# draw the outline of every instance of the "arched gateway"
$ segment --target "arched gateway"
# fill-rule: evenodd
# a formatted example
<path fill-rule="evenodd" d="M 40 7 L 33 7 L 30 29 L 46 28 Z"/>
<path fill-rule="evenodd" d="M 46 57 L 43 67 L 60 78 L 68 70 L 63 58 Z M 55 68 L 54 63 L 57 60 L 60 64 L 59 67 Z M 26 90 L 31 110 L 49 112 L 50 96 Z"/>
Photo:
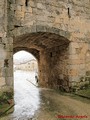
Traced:
<path fill-rule="evenodd" d="M 13 33 L 14 33 L 13 36 L 8 37 L 7 40 L 10 40 L 11 42 L 8 47 L 9 51 L 7 53 L 7 59 L 4 60 L 4 67 L 3 67 L 5 78 L 5 82 L 1 82 L 3 83 L 1 87 L 4 88 L 6 85 L 6 88 L 12 88 L 13 84 L 13 54 L 18 51 L 23 50 L 25 50 L 31 53 L 37 58 L 39 67 L 39 75 L 40 85 L 44 87 L 47 87 L 59 89 L 61 88 L 67 91 L 69 91 L 69 86 L 70 88 L 71 84 L 69 81 L 69 76 L 68 72 L 69 68 L 69 51 L 70 41 L 68 40 L 70 37 L 70 33 L 67 32 L 53 27 L 52 28 L 48 26 L 32 26 L 30 27 L 16 27 Z M 64 37 L 65 35 L 66 37 L 66 38 Z"/>
<path fill-rule="evenodd" d="M 25 0 L 8 0 L 0 2 L 0 9 L 1 14 L 0 21 L 0 91 L 8 91 L 12 89 L 13 89 L 13 53 L 14 53 L 20 50 L 25 50 L 31 53 L 37 58 L 39 66 L 39 73 L 40 85 L 44 87 L 48 87 L 58 89 L 63 89 L 67 91 L 68 91 L 72 88 L 78 89 L 85 84 L 89 84 L 90 76 L 90 21 L 90 16 L 89 12 L 90 10 L 89 1 L 87 1 L 87 4 L 83 2 L 71 1 L 56 0 L 28 0 L 28 2 Z M 83 9 L 81 9 L 81 4 L 85 9 L 83 13 Z M 78 10 L 77 8 L 78 5 Z"/>
<path fill-rule="evenodd" d="M 39 82 L 41 86 L 46 87 L 56 88 L 60 89 L 61 88 L 67 90 L 69 90 L 70 85 L 69 84 L 69 79 L 67 66 L 69 65 L 68 60 L 69 62 L 69 45 L 70 41 L 66 38 L 60 35 L 61 33 L 64 34 L 68 34 L 64 31 L 60 31 L 59 29 L 42 26 L 36 26 L 36 30 L 33 31 L 29 33 L 29 32 L 33 26 L 31 28 L 25 29 L 27 30 L 25 34 L 25 31 L 22 29 L 23 30 L 19 29 L 21 30 L 19 31 L 24 31 L 24 33 L 20 32 L 22 34 L 18 36 L 18 34 L 18 32 L 14 38 L 13 43 L 14 52 L 22 50 L 25 50 L 31 53 L 37 58 L 39 67 Z M 68 35 L 67 37 L 69 37 Z"/>

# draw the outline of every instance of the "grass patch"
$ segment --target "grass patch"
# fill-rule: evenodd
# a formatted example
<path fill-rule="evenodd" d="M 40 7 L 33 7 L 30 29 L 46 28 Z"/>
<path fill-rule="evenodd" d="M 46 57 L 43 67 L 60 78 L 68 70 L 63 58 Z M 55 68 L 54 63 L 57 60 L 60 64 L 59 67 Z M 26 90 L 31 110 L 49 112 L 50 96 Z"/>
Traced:
<path fill-rule="evenodd" d="M 88 89 L 84 90 L 86 92 L 83 92 L 83 90 L 81 90 L 77 92 L 79 93 L 75 94 L 75 92 L 70 93 L 59 91 L 61 90 L 55 90 L 55 92 L 59 93 L 61 95 L 70 97 L 70 98 L 78 100 L 84 103 L 90 104 L 90 100 L 86 98 L 79 96 L 80 95 L 79 92 L 81 92 L 84 96 L 85 94 L 85 97 L 89 95 L 90 97 L 90 93 L 88 92 L 90 92 L 90 88 L 86 88 Z"/>
<path fill-rule="evenodd" d="M 90 86 L 89 88 L 82 90 L 77 91 L 77 94 L 85 97 L 90 98 Z"/>

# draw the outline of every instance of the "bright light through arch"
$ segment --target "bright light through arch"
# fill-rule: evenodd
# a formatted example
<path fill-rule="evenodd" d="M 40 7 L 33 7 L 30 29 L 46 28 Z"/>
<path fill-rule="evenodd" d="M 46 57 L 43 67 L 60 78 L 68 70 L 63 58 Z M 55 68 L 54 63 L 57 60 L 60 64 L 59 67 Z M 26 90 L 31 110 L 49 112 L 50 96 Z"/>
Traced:
<path fill-rule="evenodd" d="M 20 51 L 14 54 L 13 58 L 15 63 L 15 61 L 16 61 L 20 62 L 18 61 L 22 62 L 34 59 L 36 60 L 36 58 L 30 53 L 23 50 L 21 51 Z"/>
<path fill-rule="evenodd" d="M 13 57 L 13 67 L 14 71 L 18 70 L 22 70 L 31 72 L 32 71 L 37 73 L 38 71 L 38 62 L 36 58 L 30 53 L 26 51 L 22 50 L 23 51 L 20 51 L 14 54 Z"/>

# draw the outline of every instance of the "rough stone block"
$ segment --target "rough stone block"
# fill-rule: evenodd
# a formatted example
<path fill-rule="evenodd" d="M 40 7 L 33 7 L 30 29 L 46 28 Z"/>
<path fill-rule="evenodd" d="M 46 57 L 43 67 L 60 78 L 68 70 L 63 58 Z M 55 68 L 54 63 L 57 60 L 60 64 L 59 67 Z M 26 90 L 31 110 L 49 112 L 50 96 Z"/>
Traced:
<path fill-rule="evenodd" d="M 37 8 L 41 9 L 45 9 L 45 6 L 41 3 L 37 3 Z"/>
<path fill-rule="evenodd" d="M 55 24 L 60 23 L 60 17 L 55 17 Z"/>
<path fill-rule="evenodd" d="M 5 84 L 5 78 L 4 77 L 0 77 L 0 87 L 4 86 Z"/>
<path fill-rule="evenodd" d="M 0 33 L 0 37 L 2 38 L 3 37 L 3 33 L 1 31 Z"/>
<path fill-rule="evenodd" d="M 16 8 L 17 11 L 21 11 L 22 10 L 22 6 L 21 5 L 17 5 Z"/>
<path fill-rule="evenodd" d="M 80 57 L 76 54 L 71 54 L 73 55 L 69 55 L 69 59 L 72 60 L 74 59 L 75 60 L 79 58 Z"/>
<path fill-rule="evenodd" d="M 15 14 L 17 19 L 20 18 L 24 18 L 24 12 L 20 11 L 16 11 Z"/>
<path fill-rule="evenodd" d="M 35 32 L 36 32 L 36 25 L 35 27 L 34 25 L 30 27 L 32 33 Z"/>
<path fill-rule="evenodd" d="M 4 49 L 4 45 L 0 45 L 0 50 L 1 56 L 0 54 L 0 59 L 5 59 L 6 55 L 6 50 Z"/>
<path fill-rule="evenodd" d="M 28 22 L 30 21 L 25 21 L 24 25 L 27 26 L 32 26 L 33 25 L 35 21 L 32 21 Z"/>
<path fill-rule="evenodd" d="M 72 70 L 71 68 L 68 72 L 68 75 L 73 76 L 77 76 L 78 74 L 78 70 L 73 68 Z"/>
<path fill-rule="evenodd" d="M 36 7 L 36 3 L 32 0 L 30 0 L 28 3 L 28 7 Z"/>
<path fill-rule="evenodd" d="M 41 31 L 46 32 L 46 27 L 45 26 L 41 26 L 37 25 L 36 27 L 36 31 L 39 32 Z"/>
<path fill-rule="evenodd" d="M 25 0 L 16 0 L 16 4 L 21 5 L 25 5 Z"/>
<path fill-rule="evenodd" d="M 28 12 L 32 13 L 33 9 L 32 7 L 27 7 L 26 10 L 26 12 Z"/>
<path fill-rule="evenodd" d="M 6 84 L 9 86 L 13 86 L 13 77 L 7 77 L 6 80 Z"/>

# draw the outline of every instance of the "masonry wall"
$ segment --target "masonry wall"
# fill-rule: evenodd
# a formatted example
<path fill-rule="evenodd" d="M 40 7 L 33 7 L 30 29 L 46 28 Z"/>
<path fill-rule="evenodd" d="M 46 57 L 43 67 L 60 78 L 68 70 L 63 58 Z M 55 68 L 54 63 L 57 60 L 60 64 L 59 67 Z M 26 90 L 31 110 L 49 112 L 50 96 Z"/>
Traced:
<path fill-rule="evenodd" d="M 47 0 L 28 0 L 27 4 L 26 5 L 26 0 L 11 0 L 13 1 L 9 2 L 9 6 L 10 22 L 10 26 L 9 31 L 10 29 L 13 33 L 14 32 L 22 28 L 18 28 L 16 27 L 21 27 L 41 25 L 53 27 L 67 31 L 69 31 L 71 34 L 70 39 L 68 40 L 77 42 L 78 41 L 82 41 L 87 42 L 89 37 L 90 27 L 90 19 L 89 21 L 90 15 L 90 5 L 89 7 L 90 1 L 88 0 L 86 0 L 82 2 L 82 0 L 64 0 L 51 0 L 53 1 Z M 20 34 L 19 32 L 18 34 Z"/>
<path fill-rule="evenodd" d="M 12 60 L 12 53 L 11 55 L 12 51 L 11 53 L 13 47 L 9 45 L 12 44 L 9 42 L 12 42 L 8 40 L 7 23 L 8 25 L 7 19 L 8 21 L 7 12 L 7 1 L 2 0 L 1 2 L 0 0 L 0 89 L 1 91 L 6 90 L 9 88 L 11 88 L 13 84 L 13 77 L 12 70 L 13 72 L 12 67 L 13 67 Z"/>
<path fill-rule="evenodd" d="M 6 2 L 5 4 L 3 0 L 2 3 L 0 0 L 0 88 L 1 90 L 1 86 L 5 85 L 6 84 L 5 81 L 5 74 L 4 61 L 6 58 L 7 53 L 5 48 L 6 46 L 6 39 L 7 41 L 6 36 L 7 26 L 6 28 L 7 24 L 7 21 L 6 23 L 5 17 L 7 16 L 6 13 L 5 9 L 2 8 L 6 8 Z"/>
<path fill-rule="evenodd" d="M 63 45 L 65 46 L 51 48 L 46 50 L 42 51 L 40 57 L 41 55 L 41 65 L 40 72 L 42 72 L 41 76 L 41 80 L 43 80 L 39 82 L 41 82 L 41 85 L 45 86 L 46 84 L 46 87 L 49 87 L 57 89 L 63 89 L 67 91 L 69 91 L 69 75 L 68 73 L 69 69 L 68 65 L 69 67 L 69 57 L 68 48 L 69 46 L 67 45 Z"/>
<path fill-rule="evenodd" d="M 12 67 L 12 62 L 13 52 L 12 54 L 13 48 L 13 39 L 17 37 L 28 33 L 37 32 L 49 32 L 61 35 L 68 39 L 70 42 L 68 46 L 68 50 L 65 51 L 57 49 L 62 52 L 57 53 L 57 51 L 55 57 L 50 59 L 47 55 L 46 59 L 43 55 L 39 64 L 43 66 L 42 64 L 44 64 L 44 68 L 42 66 L 43 72 L 39 75 L 47 81 L 58 76 L 57 80 L 58 79 L 62 79 L 62 78 L 66 79 L 65 74 L 69 80 L 69 84 L 74 85 L 80 84 L 90 79 L 90 49 L 90 0 L 84 0 L 82 3 L 82 0 L 32 0 L 28 0 L 26 3 L 26 0 L 8 0 L 8 4 L 5 4 L 4 1 L 0 1 L 0 11 L 2 15 L 0 22 L 1 28 L 0 26 L 0 31 L 2 31 L 0 34 L 0 40 L 4 42 L 0 42 L 1 48 L 0 46 L 1 52 L 2 54 L 2 50 L 5 53 L 2 59 L 2 56 L 0 56 L 1 71 L 5 71 L 6 70 L 6 72 L 0 72 L 1 73 L 1 77 L 0 78 L 2 82 L 1 81 L 1 86 L 5 84 L 7 83 L 7 85 L 12 85 L 12 72 L 13 74 Z M 53 69 L 53 73 L 49 76 L 49 72 L 52 72 L 50 68 L 50 67 Z M 52 56 L 55 52 L 54 48 L 53 51 L 49 54 Z M 44 62 L 47 64 L 45 65 L 42 61 L 43 57 L 45 58 Z M 57 73 L 57 75 L 53 74 L 56 69 Z M 4 5 L 6 5 L 8 9 L 4 9 Z M 58 62 L 55 63 L 56 60 L 56 56 L 58 58 Z M 46 61 L 50 61 L 48 60 L 49 58 L 51 62 L 52 60 L 52 63 Z M 47 49 L 45 54 L 48 53 L 48 49 Z M 5 60 L 5 64 L 6 68 L 4 66 L 4 62 Z M 52 65 L 54 62 L 56 66 Z M 51 85 L 54 82 L 50 82 Z M 44 71 L 48 71 L 46 72 L 44 74 Z M 7 65 L 7 61 L 8 63 L 8 68 Z M 6 48 L 4 48 L 5 46 L 6 44 Z M 45 66 L 49 66 L 49 67 L 45 67 Z M 5 83 L 5 79 L 6 79 L 6 83 Z M 54 81 L 53 79 L 50 81 Z M 42 54 L 42 50 L 41 53 L 39 54 Z M 64 70 L 61 69 L 63 68 Z"/>

